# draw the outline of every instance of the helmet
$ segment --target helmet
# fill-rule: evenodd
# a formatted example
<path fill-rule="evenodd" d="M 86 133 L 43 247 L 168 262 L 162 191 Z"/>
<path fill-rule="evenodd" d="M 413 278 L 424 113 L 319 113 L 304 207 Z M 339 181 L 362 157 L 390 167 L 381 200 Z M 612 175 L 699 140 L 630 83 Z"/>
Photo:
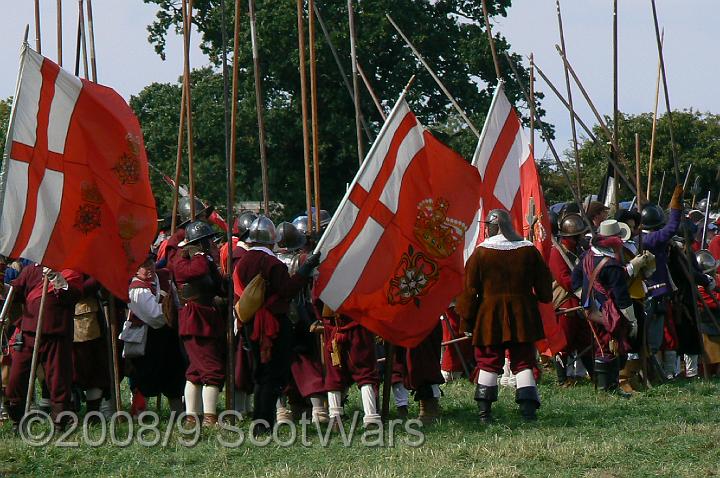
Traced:
<path fill-rule="evenodd" d="M 700 267 L 705 274 L 711 274 L 715 272 L 718 267 L 718 263 L 710 252 L 705 249 L 697 251 L 696 256 L 697 262 Z"/>
<path fill-rule="evenodd" d="M 181 247 L 197 242 L 205 238 L 209 238 L 217 235 L 210 225 L 202 221 L 194 221 L 187 225 L 185 229 L 185 239 L 178 245 Z"/>
<path fill-rule="evenodd" d="M 178 212 L 181 221 L 181 225 L 187 224 L 191 219 L 191 200 L 189 196 L 185 196 L 180 198 L 178 202 Z M 201 201 L 195 197 L 194 202 L 194 207 L 196 216 L 203 212 L 209 215 L 212 210 L 212 206 L 208 207 Z"/>
<path fill-rule="evenodd" d="M 490 237 L 501 233 L 507 239 L 510 241 L 521 241 L 523 238 L 517 234 L 512 225 L 512 221 L 507 210 L 501 209 L 493 209 L 488 214 L 485 222 L 488 226 L 488 230 Z"/>
<path fill-rule="evenodd" d="M 259 215 L 252 223 L 249 228 L 247 242 L 252 243 L 273 246 L 276 242 L 276 230 L 272 221 L 264 215 Z"/>
<path fill-rule="evenodd" d="M 703 221 L 704 219 L 704 212 L 700 210 L 694 209 L 688 212 L 687 216 L 691 221 L 695 223 L 699 223 Z"/>
<path fill-rule="evenodd" d="M 296 217 L 292 222 L 292 224 L 298 231 L 304 235 L 308 235 L 307 219 L 307 215 L 303 215 Z"/>
<path fill-rule="evenodd" d="M 697 202 L 695 206 L 698 209 L 704 214 L 707 207 L 708 202 L 707 198 L 703 198 Z"/>
<path fill-rule="evenodd" d="M 302 248 L 306 242 L 306 236 L 295 227 L 292 223 L 286 222 L 282 222 L 277 227 L 277 234 L 276 238 L 278 247 L 280 247 L 292 251 Z"/>
<path fill-rule="evenodd" d="M 249 229 L 252 223 L 256 220 L 258 216 L 254 212 L 250 211 L 245 211 L 240 213 L 237 217 L 236 222 L 236 235 L 242 240 L 247 239 Z"/>
<path fill-rule="evenodd" d="M 564 237 L 581 235 L 588 232 L 589 228 L 579 213 L 569 213 L 562 218 L 559 224 L 559 235 Z"/>
<path fill-rule="evenodd" d="M 657 229 L 661 227 L 665 224 L 665 215 L 663 210 L 655 204 L 649 203 L 644 206 L 641 215 L 641 224 L 643 228 L 651 230 Z"/>
<path fill-rule="evenodd" d="M 548 213 L 548 219 L 550 223 L 553 236 L 557 236 L 559 232 L 559 228 L 558 224 L 559 220 L 559 217 L 557 213 L 551 209 Z"/>

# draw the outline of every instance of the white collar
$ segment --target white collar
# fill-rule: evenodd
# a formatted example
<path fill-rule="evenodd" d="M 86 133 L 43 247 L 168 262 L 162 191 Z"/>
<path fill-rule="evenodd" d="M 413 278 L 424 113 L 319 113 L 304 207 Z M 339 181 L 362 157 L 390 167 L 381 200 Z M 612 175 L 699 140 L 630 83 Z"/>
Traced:
<path fill-rule="evenodd" d="M 527 240 L 513 241 L 509 240 L 501 233 L 484 240 L 478 247 L 496 250 L 513 250 L 525 247 L 533 247 L 533 244 Z"/>
<path fill-rule="evenodd" d="M 613 258 L 615 258 L 615 254 L 613 250 L 609 248 L 602 248 L 595 246 L 591 246 L 591 250 L 594 254 L 596 256 L 605 256 Z"/>
<path fill-rule="evenodd" d="M 254 246 L 249 249 L 250 250 L 255 250 L 263 252 L 274 257 L 275 257 L 275 253 L 273 251 L 266 247 L 262 246 Z"/>

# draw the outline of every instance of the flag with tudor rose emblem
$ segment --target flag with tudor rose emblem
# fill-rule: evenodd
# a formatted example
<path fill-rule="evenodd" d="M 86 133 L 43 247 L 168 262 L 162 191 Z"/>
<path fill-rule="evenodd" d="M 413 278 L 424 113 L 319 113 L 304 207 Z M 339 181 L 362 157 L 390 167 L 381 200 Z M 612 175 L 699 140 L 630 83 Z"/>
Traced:
<path fill-rule="evenodd" d="M 481 184 L 477 169 L 426 131 L 401 97 L 393 109 L 316 249 L 322 255 L 315 291 L 326 305 L 338 313 L 348 316 L 382 337 L 399 346 L 413 347 L 420 343 L 437 324 L 441 314 L 463 287 L 464 266 L 463 253 L 467 231 L 477 209 Z"/>
<path fill-rule="evenodd" d="M 12 110 L 0 180 L 0 254 L 15 258 L 25 258 L 56 270 L 71 269 L 93 276 L 117 297 L 127 300 L 129 280 L 146 256 L 157 228 L 155 203 L 150 187 L 147 161 L 140 125 L 127 103 L 112 89 L 75 77 L 24 44 L 21 53 L 20 72 Z"/>

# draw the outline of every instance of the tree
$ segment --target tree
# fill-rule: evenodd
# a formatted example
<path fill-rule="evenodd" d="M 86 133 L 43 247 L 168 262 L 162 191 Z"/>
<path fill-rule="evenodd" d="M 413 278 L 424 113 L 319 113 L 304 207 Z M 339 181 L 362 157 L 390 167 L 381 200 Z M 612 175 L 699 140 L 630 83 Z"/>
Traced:
<path fill-rule="evenodd" d="M 10 97 L 4 100 L 0 100 L 0 151 L 4 151 L 5 144 L 9 122 L 13 98 Z"/>
<path fill-rule="evenodd" d="M 709 189 L 717 198 L 720 169 L 720 115 L 691 110 L 673 111 L 674 134 L 682 181 L 690 164 L 693 164 L 692 177 L 688 183 L 692 186 L 695 176 L 699 176 L 703 196 Z M 628 162 L 634 176 L 635 166 L 635 133 L 639 133 L 642 186 L 643 192 L 647 186 L 647 177 L 652 126 L 652 114 L 645 113 L 636 115 L 619 114 L 619 146 Z M 658 118 L 656 134 L 651 201 L 657 201 L 662 175 L 666 171 L 664 195 L 665 201 L 669 199 L 669 192 L 675 184 L 668 115 L 664 115 Z M 584 194 L 597 193 L 604 175 L 610 148 L 601 138 L 605 138 L 599 126 L 594 126 L 593 131 L 600 141 L 596 143 L 584 138 L 580 146 L 580 154 L 583 177 Z M 621 183 L 620 195 L 628 200 L 632 198 L 632 193 Z M 608 120 L 608 126 L 612 129 L 612 122 Z M 570 153 L 566 151 L 566 156 L 570 157 Z"/>
<path fill-rule="evenodd" d="M 431 62 L 476 125 L 481 128 L 492 97 L 492 91 L 479 88 L 479 82 L 495 84 L 495 73 L 483 24 L 481 2 L 466 0 L 364 0 L 357 5 L 358 57 L 378 96 L 389 110 L 410 76 L 417 73 L 417 78 L 408 95 L 408 100 L 423 123 L 430 126 L 439 137 L 467 158 L 472 156 L 477 140 L 473 133 L 465 126 L 431 78 L 420 66 L 384 16 L 388 11 Z M 304 186 L 296 7 L 295 2 L 287 0 L 257 0 L 258 30 L 266 116 L 271 199 L 285 203 L 290 213 L 304 209 Z M 316 42 L 319 85 L 318 97 L 322 206 L 328 209 L 334 208 L 357 170 L 357 162 L 353 104 L 318 24 Z M 197 189 L 200 195 L 217 203 L 224 203 L 223 155 L 221 81 L 208 70 L 194 73 L 193 108 L 195 116 Z M 248 17 L 243 11 L 241 34 L 238 139 L 238 199 L 256 199 L 260 198 L 259 159 Z M 178 124 L 180 91 L 177 85 L 151 85 L 131 101 L 142 122 L 152 162 L 175 157 L 176 134 L 170 130 Z M 222 50 L 219 0 L 195 0 L 194 23 L 202 36 L 201 47 L 217 68 Z M 327 2 L 317 3 L 346 70 L 350 71 L 346 2 Z M 165 36 L 170 29 L 181 31 L 180 3 L 176 0 L 143 0 L 158 6 L 156 20 L 149 28 L 149 40 L 164 58 Z M 362 91 L 362 111 L 375 135 L 383 122 L 367 93 Z M 511 0 L 489 1 L 490 16 L 505 16 Z M 518 102 L 521 94 L 514 80 L 508 78 L 506 90 L 512 102 Z M 226 3 L 227 32 L 231 33 L 235 2 Z M 495 35 L 499 54 L 510 49 L 508 42 L 500 35 Z M 174 160 L 163 163 L 167 171 L 174 170 Z M 170 201 L 159 193 L 160 203 L 166 208 Z M 513 54 L 513 61 L 519 65 L 521 57 Z M 228 34 L 228 48 L 231 52 L 232 35 Z M 527 70 L 519 68 L 523 76 L 527 82 Z"/>

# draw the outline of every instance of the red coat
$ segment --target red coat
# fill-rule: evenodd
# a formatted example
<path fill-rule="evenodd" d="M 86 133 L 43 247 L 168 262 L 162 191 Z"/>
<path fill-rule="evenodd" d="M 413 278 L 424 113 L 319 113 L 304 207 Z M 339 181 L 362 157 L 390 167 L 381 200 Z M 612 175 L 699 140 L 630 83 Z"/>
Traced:
<path fill-rule="evenodd" d="M 180 336 L 212 337 L 219 338 L 225 335 L 225 325 L 223 315 L 214 305 L 204 305 L 195 301 L 187 301 L 178 313 L 179 331 Z M 195 255 L 189 258 L 181 254 L 176 254 L 174 264 L 174 273 L 179 291 L 185 284 L 211 275 L 211 267 L 215 267 L 204 254 Z M 221 295 L 219 287 L 214 295 Z"/>
<path fill-rule="evenodd" d="M 276 257 L 258 249 L 250 249 L 240 257 L 236 264 L 233 276 L 233 281 L 244 287 L 258 274 L 262 274 L 267 282 L 265 295 L 266 301 L 277 294 L 277 299 L 267 307 L 273 315 L 284 315 L 288 313 L 291 300 L 296 296 L 307 282 L 307 279 L 296 274 L 291 277 L 286 266 Z"/>
<path fill-rule="evenodd" d="M 548 265 L 554 280 L 564 289 L 569 292 L 572 291 L 572 285 L 571 275 L 572 271 L 563 258 L 557 247 L 552 247 L 550 254 Z M 574 247 L 573 241 L 564 238 L 560 240 L 562 244 L 568 250 L 572 251 Z M 572 254 L 568 254 L 569 257 L 572 261 Z"/>
<path fill-rule="evenodd" d="M 66 279 L 69 286 L 67 290 L 55 290 L 50 284 L 46 298 L 42 332 L 44 334 L 69 337 L 73 336 L 75 305 L 82 293 L 83 276 L 75 271 L 65 270 L 61 273 Z M 42 293 L 43 277 L 43 266 L 32 264 L 23 268 L 20 274 L 12 283 L 15 289 L 15 296 L 18 303 L 25 302 L 21 319 L 21 327 L 22 331 L 34 334 L 36 331 Z"/>
<path fill-rule="evenodd" d="M 716 260 L 720 260 L 720 234 L 714 237 L 710 242 L 708 246 L 709 251 Z"/>

